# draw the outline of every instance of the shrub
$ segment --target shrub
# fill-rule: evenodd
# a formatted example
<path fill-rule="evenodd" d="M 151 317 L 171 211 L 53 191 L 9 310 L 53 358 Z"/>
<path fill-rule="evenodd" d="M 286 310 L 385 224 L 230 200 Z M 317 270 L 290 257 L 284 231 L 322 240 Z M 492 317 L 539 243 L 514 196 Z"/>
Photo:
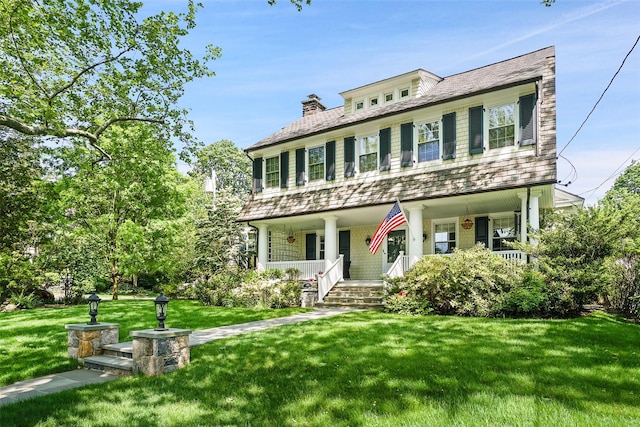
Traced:
<path fill-rule="evenodd" d="M 15 305 L 19 308 L 24 309 L 31 309 L 37 306 L 37 296 L 31 292 L 27 294 L 23 291 L 19 293 L 13 293 L 9 299 L 9 302 Z"/>
<path fill-rule="evenodd" d="M 420 307 L 431 308 L 438 314 L 452 314 L 466 316 L 492 316 L 498 314 L 502 307 L 503 300 L 506 294 L 517 282 L 521 268 L 517 268 L 507 261 L 487 250 L 480 244 L 469 250 L 455 250 L 451 256 L 440 255 L 426 256 L 419 260 L 403 278 L 392 280 L 393 293 L 401 292 L 411 299 L 405 304 L 416 304 Z M 396 302 L 389 296 L 386 303 L 393 307 Z"/>
<path fill-rule="evenodd" d="M 553 282 L 546 283 L 544 277 L 540 272 L 532 270 L 528 270 L 524 272 L 521 281 L 516 284 L 506 295 L 502 307 L 502 314 L 514 317 L 563 317 L 578 311 L 579 307 L 574 303 L 570 287 L 564 282 Z"/>
<path fill-rule="evenodd" d="M 610 275 L 609 298 L 611 307 L 625 315 L 633 317 L 640 317 L 640 253 L 629 252 L 625 256 L 609 262 L 608 269 Z"/>
<path fill-rule="evenodd" d="M 391 294 L 386 298 L 385 311 L 406 315 L 426 315 L 433 312 L 430 302 L 423 299 L 419 299 L 414 295 L 409 295 L 401 292 Z"/>

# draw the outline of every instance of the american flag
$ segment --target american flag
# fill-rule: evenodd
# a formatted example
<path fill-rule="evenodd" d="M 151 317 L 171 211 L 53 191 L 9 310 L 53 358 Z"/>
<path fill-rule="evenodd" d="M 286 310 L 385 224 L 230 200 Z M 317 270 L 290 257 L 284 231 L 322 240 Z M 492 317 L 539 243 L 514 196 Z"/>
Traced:
<path fill-rule="evenodd" d="M 370 252 L 375 255 L 388 233 L 403 224 L 407 223 L 406 218 L 401 209 L 398 201 L 397 201 L 378 227 L 371 240 L 369 247 Z"/>

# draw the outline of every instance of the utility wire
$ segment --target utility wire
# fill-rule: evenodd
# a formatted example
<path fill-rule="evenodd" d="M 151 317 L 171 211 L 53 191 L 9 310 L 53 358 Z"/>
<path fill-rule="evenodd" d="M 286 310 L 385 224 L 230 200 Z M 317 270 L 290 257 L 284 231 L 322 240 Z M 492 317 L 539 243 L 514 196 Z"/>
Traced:
<path fill-rule="evenodd" d="M 588 120 L 600 102 L 603 98 L 605 94 L 621 70 L 625 63 L 627 59 L 636 47 L 640 40 L 640 36 L 639 35 L 634 44 L 624 58 L 621 64 L 618 69 L 614 75 L 589 113 L 577 130 L 571 138 L 558 154 L 559 157 L 563 152 L 575 138 L 581 130 Z"/>
<path fill-rule="evenodd" d="M 588 190 L 582 193 L 580 193 L 580 195 L 584 195 L 585 194 L 590 193 L 588 197 L 590 197 L 600 188 L 607 182 L 618 175 L 622 172 L 621 170 L 626 163 L 639 151 L 640 151 L 640 147 L 639 147 L 626 159 L 624 161 L 613 173 L 600 184 L 596 187 L 590 190 Z"/>

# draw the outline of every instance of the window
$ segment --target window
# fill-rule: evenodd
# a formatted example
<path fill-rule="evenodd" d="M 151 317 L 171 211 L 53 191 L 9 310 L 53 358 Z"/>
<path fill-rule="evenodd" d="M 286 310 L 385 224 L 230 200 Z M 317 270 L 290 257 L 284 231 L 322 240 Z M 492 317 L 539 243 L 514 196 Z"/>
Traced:
<path fill-rule="evenodd" d="M 358 101 L 356 104 L 356 110 L 360 110 L 364 108 L 364 102 L 362 101 Z"/>
<path fill-rule="evenodd" d="M 434 253 L 441 254 L 452 253 L 454 248 L 456 247 L 456 222 L 450 222 L 446 223 L 435 224 L 434 233 L 434 240 L 435 248 Z"/>
<path fill-rule="evenodd" d="M 385 102 L 389 102 L 393 101 L 393 93 L 387 93 L 389 94 L 385 94 Z"/>
<path fill-rule="evenodd" d="M 371 98 L 370 101 L 370 106 L 372 106 L 373 107 L 378 105 L 378 99 L 376 96 L 375 98 Z"/>
<path fill-rule="evenodd" d="M 312 181 L 317 180 L 324 179 L 324 146 L 309 149 L 309 180 Z"/>
<path fill-rule="evenodd" d="M 279 157 L 272 157 L 266 159 L 266 187 L 277 187 L 280 185 L 279 166 Z"/>
<path fill-rule="evenodd" d="M 514 145 L 515 137 L 515 111 L 514 104 L 503 105 L 505 106 L 494 107 L 489 109 L 489 148 L 492 149 L 505 147 Z"/>
<path fill-rule="evenodd" d="M 418 162 L 423 162 L 439 159 L 440 124 L 438 120 L 433 122 L 425 123 L 418 126 Z"/>
<path fill-rule="evenodd" d="M 403 89 L 401 89 L 400 93 L 400 97 L 403 98 L 405 98 L 409 96 L 409 89 L 407 88 Z"/>
<path fill-rule="evenodd" d="M 359 172 L 366 172 L 378 169 L 377 168 L 377 156 L 378 138 L 375 134 L 370 136 L 364 137 L 359 138 Z"/>
<path fill-rule="evenodd" d="M 493 251 L 499 251 L 512 250 L 512 248 L 506 245 L 504 241 L 516 241 L 516 230 L 515 217 L 505 217 L 503 218 L 496 218 L 492 219 L 493 228 L 492 247 Z"/>

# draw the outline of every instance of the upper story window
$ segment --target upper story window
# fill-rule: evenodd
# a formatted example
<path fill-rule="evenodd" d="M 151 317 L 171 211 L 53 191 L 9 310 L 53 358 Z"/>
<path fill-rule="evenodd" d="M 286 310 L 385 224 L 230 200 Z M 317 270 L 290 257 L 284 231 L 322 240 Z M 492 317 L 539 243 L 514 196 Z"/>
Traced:
<path fill-rule="evenodd" d="M 362 110 L 364 107 L 364 101 L 360 101 L 356 102 L 356 110 Z"/>
<path fill-rule="evenodd" d="M 277 187 L 280 185 L 280 181 L 279 166 L 280 160 L 279 155 L 275 157 L 267 158 L 265 162 L 266 176 L 266 187 Z"/>
<path fill-rule="evenodd" d="M 440 139 L 440 121 L 435 121 L 417 125 L 418 139 L 418 162 L 424 162 L 438 159 L 440 155 L 439 143 Z"/>
<path fill-rule="evenodd" d="M 404 88 L 400 90 L 400 98 L 405 98 L 409 96 L 409 88 Z"/>
<path fill-rule="evenodd" d="M 393 93 L 388 93 L 384 95 L 385 99 L 385 102 L 392 102 L 393 100 Z"/>
<path fill-rule="evenodd" d="M 359 172 L 366 172 L 378 169 L 377 168 L 378 135 L 371 135 L 369 136 L 358 138 L 359 158 Z"/>
<path fill-rule="evenodd" d="M 309 149 L 309 181 L 319 180 L 324 179 L 325 163 L 325 150 L 323 146 L 322 146 Z"/>
<path fill-rule="evenodd" d="M 508 146 L 513 146 L 515 141 L 515 107 L 513 103 L 501 106 L 489 108 L 489 121 L 488 125 L 489 139 L 489 148 L 491 149 L 500 148 Z"/>
<path fill-rule="evenodd" d="M 377 106 L 378 104 L 378 99 L 376 96 L 375 98 L 371 98 L 370 101 L 370 106 L 373 107 Z"/>

